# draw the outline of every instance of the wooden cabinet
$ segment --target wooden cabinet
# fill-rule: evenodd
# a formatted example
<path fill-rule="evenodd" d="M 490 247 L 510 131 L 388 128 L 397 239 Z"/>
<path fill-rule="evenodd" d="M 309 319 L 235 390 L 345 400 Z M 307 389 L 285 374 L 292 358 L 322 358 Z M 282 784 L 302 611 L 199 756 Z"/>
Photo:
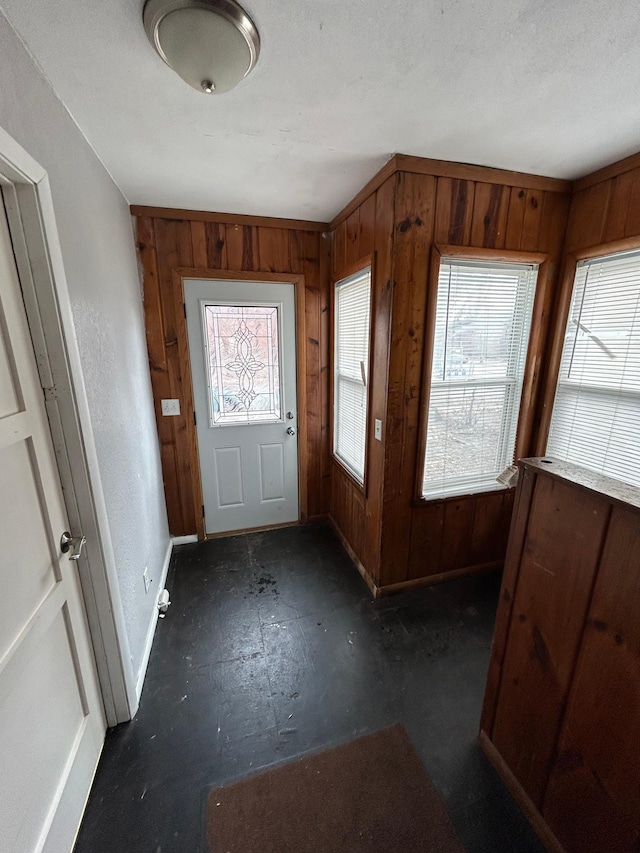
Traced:
<path fill-rule="evenodd" d="M 508 547 L 481 725 L 480 743 L 550 850 L 574 853 L 636 853 L 640 850 L 640 490 L 558 460 L 532 459 L 522 461 Z"/>

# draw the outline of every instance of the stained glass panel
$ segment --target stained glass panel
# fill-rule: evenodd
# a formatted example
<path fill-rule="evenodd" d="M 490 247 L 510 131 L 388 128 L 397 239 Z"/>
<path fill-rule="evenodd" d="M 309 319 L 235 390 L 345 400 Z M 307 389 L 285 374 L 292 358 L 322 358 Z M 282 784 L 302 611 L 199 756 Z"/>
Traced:
<path fill-rule="evenodd" d="M 260 423 L 280 420 L 282 416 L 281 408 L 278 321 L 278 308 L 274 306 L 243 306 L 204 304 L 205 337 L 212 426 Z"/>

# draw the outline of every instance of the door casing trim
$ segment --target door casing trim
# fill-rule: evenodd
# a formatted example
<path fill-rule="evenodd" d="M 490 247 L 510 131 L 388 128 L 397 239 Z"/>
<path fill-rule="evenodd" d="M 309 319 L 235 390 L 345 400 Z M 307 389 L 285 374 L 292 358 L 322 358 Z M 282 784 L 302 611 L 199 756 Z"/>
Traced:
<path fill-rule="evenodd" d="M 0 180 L 15 257 L 57 460 L 72 534 L 84 533 L 87 541 L 78 569 L 107 724 L 111 726 L 131 719 L 137 710 L 138 701 L 96 448 L 49 181 L 47 173 L 10 135 L 0 128 Z"/>

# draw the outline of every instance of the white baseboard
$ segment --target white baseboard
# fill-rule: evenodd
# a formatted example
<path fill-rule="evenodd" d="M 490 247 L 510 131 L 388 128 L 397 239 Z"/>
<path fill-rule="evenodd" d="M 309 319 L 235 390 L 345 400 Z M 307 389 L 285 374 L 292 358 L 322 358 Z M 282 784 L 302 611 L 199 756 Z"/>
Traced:
<path fill-rule="evenodd" d="M 142 660 L 136 683 L 136 691 L 137 703 L 139 703 L 142 691 L 157 625 L 158 615 L 158 611 L 156 605 L 159 594 L 165 587 L 168 570 L 173 550 L 174 540 L 170 539 L 168 543 L 167 549 L 159 581 L 154 598 L 154 609 L 150 621 L 147 633 Z M 133 711 L 132 716 L 136 714 L 137 709 Z"/>
<path fill-rule="evenodd" d="M 196 543 L 199 541 L 196 533 L 191 535 L 187 535 L 174 537 L 171 538 L 173 545 L 178 545 Z"/>

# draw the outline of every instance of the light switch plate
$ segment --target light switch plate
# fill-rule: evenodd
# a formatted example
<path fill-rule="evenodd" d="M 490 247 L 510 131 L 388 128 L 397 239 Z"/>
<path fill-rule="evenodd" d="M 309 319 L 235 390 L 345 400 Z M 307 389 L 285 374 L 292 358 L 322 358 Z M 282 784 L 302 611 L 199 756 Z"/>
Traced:
<path fill-rule="evenodd" d="M 375 439 L 382 442 L 382 421 L 379 419 L 375 419 L 375 427 L 374 431 Z"/>
<path fill-rule="evenodd" d="M 163 416 L 176 416 L 180 415 L 180 399 L 161 399 L 161 410 Z"/>

